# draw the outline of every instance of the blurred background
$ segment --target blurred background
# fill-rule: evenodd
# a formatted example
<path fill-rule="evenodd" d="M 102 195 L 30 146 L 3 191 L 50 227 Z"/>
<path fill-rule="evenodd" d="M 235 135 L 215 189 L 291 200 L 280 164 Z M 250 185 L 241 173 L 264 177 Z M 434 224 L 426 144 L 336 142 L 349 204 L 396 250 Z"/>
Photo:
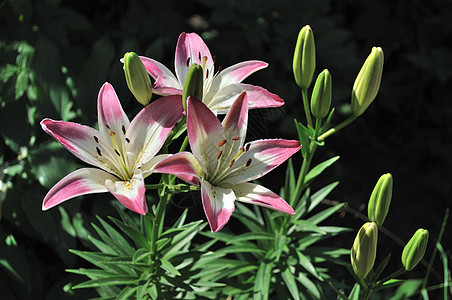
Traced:
<path fill-rule="evenodd" d="M 308 23 L 314 31 L 317 54 L 316 75 L 327 67 L 333 76 L 333 105 L 336 109 L 332 124 L 337 124 L 348 117 L 351 88 L 362 64 L 373 46 L 383 47 L 385 63 L 380 93 L 366 112 L 347 128 L 328 139 L 315 158 L 317 163 L 339 154 L 342 158 L 313 184 L 314 190 L 338 179 L 341 183 L 328 200 L 347 203 L 347 208 L 328 221 L 329 225 L 347 226 L 357 230 L 363 222 L 358 215 L 367 213 L 366 203 L 379 176 L 390 171 L 394 178 L 394 196 L 385 226 L 400 241 L 407 241 L 418 227 L 429 229 L 431 237 L 426 256 L 430 259 L 446 210 L 452 204 L 452 22 L 452 0 L 421 1 L 290 0 L 284 1 L 231 0 L 142 1 L 132 0 L 106 1 L 4 0 L 0 2 L 0 291 L 3 299 L 83 299 L 94 295 L 87 291 L 69 291 L 70 286 L 83 280 L 82 276 L 66 273 L 65 269 L 87 266 L 67 249 L 91 249 L 87 239 L 96 216 L 117 215 L 107 194 L 78 198 L 45 212 L 41 211 L 42 199 L 53 184 L 83 164 L 41 130 L 39 122 L 46 117 L 94 126 L 97 120 L 96 107 L 97 94 L 104 81 L 112 82 L 130 118 L 141 108 L 127 89 L 119 60 L 125 52 L 132 51 L 158 60 L 173 70 L 175 45 L 180 32 L 195 32 L 201 35 L 216 58 L 216 65 L 224 68 L 244 60 L 257 59 L 269 62 L 269 67 L 252 75 L 245 82 L 265 87 L 285 99 L 286 105 L 280 108 L 250 111 L 249 139 L 272 137 L 297 139 L 293 119 L 304 120 L 300 90 L 295 84 L 292 73 L 292 57 L 298 31 Z M 377 260 L 392 252 L 391 264 L 399 268 L 402 248 L 392 237 L 382 234 L 379 241 L 381 245 Z M 174 201 L 167 214 L 177 216 L 189 205 L 194 218 L 203 218 L 201 206 L 195 194 L 192 203 Z M 261 180 L 276 191 L 283 185 L 284 165 Z M 452 222 L 448 221 L 442 244 L 450 260 L 452 245 Z M 339 247 L 351 248 L 354 232 L 329 241 Z M 441 264 L 436 262 L 430 283 L 440 282 Z M 421 278 L 427 269 L 421 266 L 408 276 Z M 294 157 L 295 166 L 301 161 Z"/>

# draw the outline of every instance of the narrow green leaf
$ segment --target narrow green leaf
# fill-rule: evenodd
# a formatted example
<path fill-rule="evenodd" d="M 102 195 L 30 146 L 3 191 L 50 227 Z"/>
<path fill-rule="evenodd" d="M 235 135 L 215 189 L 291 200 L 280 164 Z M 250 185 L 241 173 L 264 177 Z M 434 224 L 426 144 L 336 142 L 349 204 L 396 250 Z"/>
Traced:
<path fill-rule="evenodd" d="M 124 254 L 132 255 L 135 251 L 133 247 L 131 247 L 128 241 L 115 229 L 109 224 L 101 218 L 98 216 L 96 216 L 97 218 L 105 229 L 105 230 L 111 238 L 119 247 L 119 248 L 123 250 Z"/>
<path fill-rule="evenodd" d="M 309 258 L 304 255 L 301 251 L 297 251 L 298 261 L 301 266 L 307 271 L 314 276 L 319 279 L 320 278 L 316 270 L 316 269 Z"/>
<path fill-rule="evenodd" d="M 350 293 L 349 298 L 351 300 L 359 300 L 360 289 L 360 285 L 359 283 L 355 283 L 354 287 L 353 288 Z"/>
<path fill-rule="evenodd" d="M 143 248 L 138 248 L 133 255 L 132 259 L 132 263 L 137 263 L 147 258 L 152 254 L 149 249 Z"/>
<path fill-rule="evenodd" d="M 306 289 L 311 296 L 315 299 L 319 299 L 321 298 L 320 291 L 319 291 L 317 286 L 305 275 L 301 272 L 299 272 L 298 275 L 297 279 Z"/>
<path fill-rule="evenodd" d="M 391 253 L 389 253 L 385 258 L 379 265 L 377 268 L 374 268 L 375 271 L 372 274 L 371 278 L 368 279 L 372 280 L 369 282 L 376 282 L 379 277 L 386 267 L 388 263 L 391 256 Z"/>
<path fill-rule="evenodd" d="M 294 119 L 294 120 L 299 138 L 300 143 L 302 146 L 301 150 L 303 158 L 306 158 L 309 148 L 309 130 L 301 123 Z"/>
<path fill-rule="evenodd" d="M 335 156 L 335 157 L 329 159 L 319 164 L 310 170 L 306 176 L 305 177 L 304 185 L 311 181 L 321 174 L 324 170 L 333 164 L 340 158 L 339 156 Z"/>
<path fill-rule="evenodd" d="M 326 219 L 344 206 L 344 202 L 340 204 L 336 205 L 326 209 L 307 219 L 309 221 L 313 223 L 313 224 L 317 224 L 321 222 Z"/>
<path fill-rule="evenodd" d="M 129 286 L 126 286 L 126 287 L 122 289 L 120 293 L 116 296 L 116 300 L 127 300 L 133 298 L 130 296 L 136 292 L 138 288 L 137 286 L 133 287 Z"/>
<path fill-rule="evenodd" d="M 266 300 L 269 298 L 270 286 L 271 277 L 272 277 L 274 262 L 267 262 L 262 261 L 260 265 L 257 272 L 254 284 L 254 288 L 253 299 L 256 300 Z"/>
<path fill-rule="evenodd" d="M 133 285 L 138 284 L 139 280 L 135 277 L 131 276 L 121 276 L 115 275 L 115 276 L 108 278 L 103 278 L 92 280 L 87 281 L 76 285 L 72 287 L 72 289 L 89 288 L 96 288 L 106 286 L 115 285 L 113 286 L 120 285 Z"/>
<path fill-rule="evenodd" d="M 331 183 L 317 191 L 316 193 L 311 196 L 310 200 L 310 204 L 308 210 L 309 213 L 311 211 L 320 204 L 331 192 L 335 188 L 339 185 L 338 181 Z"/>
<path fill-rule="evenodd" d="M 295 279 L 288 266 L 281 274 L 281 276 L 286 285 L 286 286 L 290 293 L 292 297 L 292 299 L 296 300 L 300 300 L 300 293 Z"/>
<path fill-rule="evenodd" d="M 139 231 L 133 227 L 113 217 L 109 217 L 110 220 L 128 236 L 133 240 L 137 248 L 145 248 L 149 247 L 149 243 L 146 239 L 144 235 Z"/>
<path fill-rule="evenodd" d="M 184 224 L 188 213 L 188 209 L 185 209 L 184 211 L 178 219 L 174 224 L 173 228 L 181 228 Z"/>
<path fill-rule="evenodd" d="M 167 260 L 163 258 L 160 259 L 161 264 L 161 268 L 163 269 L 170 274 L 178 276 L 181 276 L 181 273 Z"/>

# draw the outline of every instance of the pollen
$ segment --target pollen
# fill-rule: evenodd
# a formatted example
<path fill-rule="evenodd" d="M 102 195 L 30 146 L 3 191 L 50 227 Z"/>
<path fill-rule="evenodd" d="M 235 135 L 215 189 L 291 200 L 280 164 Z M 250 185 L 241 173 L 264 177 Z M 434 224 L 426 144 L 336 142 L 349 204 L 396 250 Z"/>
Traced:
<path fill-rule="evenodd" d="M 233 137 L 232 140 L 239 140 L 239 139 L 238 135 L 237 137 Z"/>
<path fill-rule="evenodd" d="M 124 135 L 126 134 L 126 130 L 124 125 L 122 125 L 122 131 Z"/>
<path fill-rule="evenodd" d="M 186 62 L 186 66 L 189 67 L 190 61 L 191 58 L 189 56 Z"/>
<path fill-rule="evenodd" d="M 235 159 L 232 159 L 229 165 L 229 167 L 233 167 L 231 166 L 235 163 Z"/>
<path fill-rule="evenodd" d="M 220 159 L 221 156 L 223 152 L 223 150 L 220 150 L 220 151 L 217 156 L 217 160 Z"/>
<path fill-rule="evenodd" d="M 102 156 L 101 150 L 97 147 L 96 146 L 96 150 L 99 156 Z"/>
<path fill-rule="evenodd" d="M 93 136 L 94 139 L 96 143 L 99 143 L 99 139 L 95 136 Z"/>
<path fill-rule="evenodd" d="M 218 143 L 219 148 L 220 147 L 224 145 L 227 141 L 224 139 Z"/>

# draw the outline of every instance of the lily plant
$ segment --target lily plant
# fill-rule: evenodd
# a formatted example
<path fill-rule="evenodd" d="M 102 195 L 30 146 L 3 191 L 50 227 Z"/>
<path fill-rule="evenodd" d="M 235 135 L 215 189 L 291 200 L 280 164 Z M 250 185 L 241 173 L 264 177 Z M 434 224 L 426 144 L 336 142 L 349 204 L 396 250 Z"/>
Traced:
<path fill-rule="evenodd" d="M 200 184 L 203 207 L 212 232 L 220 231 L 228 221 L 234 209 L 234 201 L 239 201 L 267 207 L 284 213 L 293 215 L 294 211 L 287 202 L 270 190 L 258 184 L 249 182 L 261 177 L 281 164 L 300 149 L 301 145 L 298 141 L 278 139 L 259 140 L 245 143 L 248 115 L 248 95 L 243 91 L 232 105 L 222 124 L 209 107 L 197 98 L 189 97 L 187 105 L 187 133 L 192 152 L 181 152 L 173 155 L 156 164 L 152 171 L 156 172 L 173 174 L 195 185 Z"/>
<path fill-rule="evenodd" d="M 278 107 L 283 105 L 284 101 L 278 96 L 261 87 L 242 83 L 243 80 L 253 73 L 267 67 L 267 63 L 257 60 L 253 60 L 241 62 L 220 71 L 215 72 L 214 66 L 215 62 L 207 46 L 199 35 L 195 33 L 182 33 L 179 37 L 176 47 L 175 56 L 175 75 L 165 66 L 161 63 L 151 58 L 140 56 L 140 58 L 148 72 L 155 81 L 153 88 L 153 92 L 162 96 L 171 95 L 182 95 L 183 88 L 191 65 L 196 64 L 202 66 L 203 72 L 203 90 L 201 99 L 214 113 L 226 114 L 234 101 L 244 90 L 248 94 L 249 109 L 269 107 Z"/>
<path fill-rule="evenodd" d="M 152 168 L 157 162 L 169 156 L 164 154 L 156 156 L 176 122 L 184 115 L 183 107 L 179 97 L 172 96 L 160 98 L 141 110 L 131 122 L 123 110 L 121 105 L 112 85 L 105 83 L 100 90 L 98 97 L 98 118 L 99 130 L 76 123 L 45 119 L 41 121 L 42 128 L 78 158 L 97 168 L 81 168 L 69 174 L 52 187 L 45 197 L 41 209 L 46 210 L 74 197 L 86 194 L 109 192 L 127 208 L 142 215 L 146 214 L 148 209 L 145 198 L 145 190 L 144 178 L 151 173 Z"/>

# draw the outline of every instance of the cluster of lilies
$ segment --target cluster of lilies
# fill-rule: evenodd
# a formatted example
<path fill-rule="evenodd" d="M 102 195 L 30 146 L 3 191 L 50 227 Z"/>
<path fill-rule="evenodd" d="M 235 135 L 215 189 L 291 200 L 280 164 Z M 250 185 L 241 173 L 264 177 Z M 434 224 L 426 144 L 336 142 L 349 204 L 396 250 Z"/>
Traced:
<path fill-rule="evenodd" d="M 234 209 L 234 201 L 239 201 L 263 206 L 288 214 L 294 214 L 294 210 L 279 195 L 252 181 L 266 174 L 284 162 L 301 148 L 299 141 L 280 139 L 267 139 L 245 142 L 248 120 L 248 109 L 282 106 L 285 101 L 261 87 L 242 83 L 243 79 L 268 65 L 261 61 L 245 61 L 215 73 L 214 61 L 208 48 L 200 36 L 194 33 L 182 33 L 178 39 L 175 55 L 175 75 L 166 67 L 158 61 L 145 57 L 139 57 L 147 72 L 155 80 L 151 90 L 162 97 L 148 104 L 130 121 L 123 109 L 112 85 L 106 82 L 101 88 L 98 97 L 98 130 L 78 123 L 45 119 L 41 121 L 42 128 L 79 159 L 93 166 L 79 169 L 69 174 L 54 185 L 44 198 L 42 209 L 46 210 L 74 197 L 86 194 L 109 192 L 128 209 L 143 215 L 147 213 L 145 178 L 153 173 L 165 173 L 174 175 L 189 184 L 200 187 L 203 207 L 212 232 L 218 232 L 227 223 Z M 185 121 L 191 153 L 184 151 L 173 154 L 158 154 L 176 124 Z M 202 92 L 199 97 L 183 97 L 184 87 L 190 68 L 194 63 L 202 67 Z M 227 114 L 221 122 L 217 114 Z"/>

